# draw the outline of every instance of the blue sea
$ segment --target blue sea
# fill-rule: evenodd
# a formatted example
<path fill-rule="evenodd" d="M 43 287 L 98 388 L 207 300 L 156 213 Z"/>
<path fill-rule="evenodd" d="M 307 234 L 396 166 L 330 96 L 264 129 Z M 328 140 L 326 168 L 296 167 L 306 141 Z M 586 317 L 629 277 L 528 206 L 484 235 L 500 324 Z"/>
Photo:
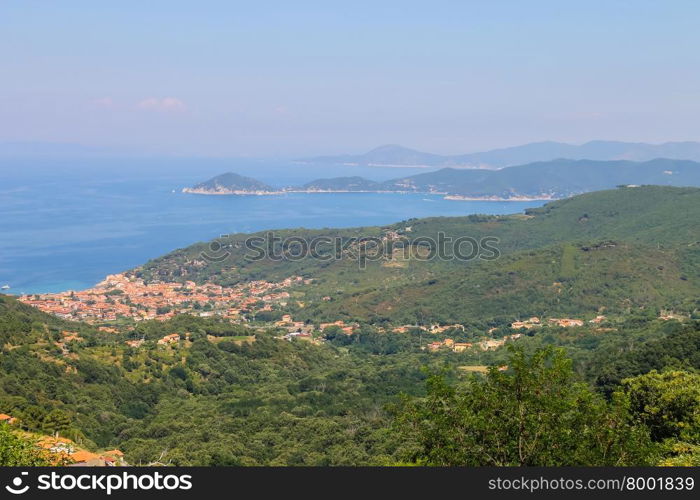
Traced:
<path fill-rule="evenodd" d="M 379 225 L 414 217 L 517 213 L 544 202 L 449 201 L 432 195 L 358 193 L 318 194 L 291 194 L 275 196 L 206 196 L 182 194 L 181 189 L 227 171 L 251 176 L 277 187 L 300 184 L 317 178 L 356 174 L 377 181 L 429 171 L 425 169 L 342 166 L 312 166 L 283 161 L 162 158 L 39 158 L 0 158 L 0 285 L 12 286 L 5 293 L 41 293 L 90 288 L 109 274 L 127 270 L 174 249 L 229 233 L 298 227 L 313 228 Z"/>

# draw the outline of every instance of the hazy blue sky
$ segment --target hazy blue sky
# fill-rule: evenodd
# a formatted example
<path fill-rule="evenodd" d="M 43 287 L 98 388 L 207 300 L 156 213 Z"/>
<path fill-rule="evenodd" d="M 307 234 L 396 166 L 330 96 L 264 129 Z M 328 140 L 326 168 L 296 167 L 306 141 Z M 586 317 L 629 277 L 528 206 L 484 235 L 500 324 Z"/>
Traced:
<path fill-rule="evenodd" d="M 435 152 L 459 153 L 542 140 L 581 142 L 598 138 L 641 141 L 700 140 L 700 3 L 692 1 L 538 1 L 310 2 L 130 0 L 107 1 L 62 1 L 0 0 L 0 141 L 51 141 L 145 149 L 179 154 L 281 156 L 361 151 L 390 142 Z"/>

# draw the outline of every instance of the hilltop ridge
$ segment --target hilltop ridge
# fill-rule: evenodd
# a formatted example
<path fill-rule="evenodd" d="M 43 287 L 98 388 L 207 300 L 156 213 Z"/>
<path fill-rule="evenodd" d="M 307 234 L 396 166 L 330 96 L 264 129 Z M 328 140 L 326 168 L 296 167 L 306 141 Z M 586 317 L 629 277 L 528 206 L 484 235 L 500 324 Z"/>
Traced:
<path fill-rule="evenodd" d="M 464 168 L 497 169 L 522 164 L 543 161 L 549 161 L 561 158 L 598 160 L 603 161 L 618 160 L 647 161 L 658 158 L 682 159 L 700 161 L 700 142 L 687 141 L 656 144 L 633 142 L 594 140 L 579 145 L 550 141 L 544 141 L 474 153 L 451 155 L 441 155 L 419 151 L 396 145 L 381 146 L 366 153 L 305 158 L 299 161 L 306 163 L 363 165 L 368 166 L 409 166 L 442 167 L 452 166 Z"/>
<path fill-rule="evenodd" d="M 692 310 L 693 304 L 682 299 L 700 292 L 695 264 L 700 260 L 700 189 L 657 186 L 642 186 L 592 192 L 557 201 L 511 216 L 478 216 L 413 219 L 382 227 L 316 230 L 300 229 L 275 232 L 277 236 L 310 239 L 338 237 L 345 241 L 354 237 L 392 238 L 401 241 L 437 240 L 440 234 L 453 240 L 466 236 L 480 240 L 486 237 L 497 238 L 500 258 L 494 263 L 477 259 L 466 262 L 454 259 L 395 259 L 390 254 L 368 264 L 369 272 L 362 272 L 350 257 L 329 261 L 322 255 L 293 260 L 279 259 L 248 260 L 245 239 L 252 237 L 264 237 L 264 233 L 231 235 L 220 242 L 228 254 L 226 259 L 198 267 L 198 256 L 207 251 L 207 243 L 200 243 L 153 260 L 134 272 L 142 278 L 179 281 L 181 275 L 198 282 L 212 281 L 224 286 L 256 278 L 277 281 L 294 276 L 315 279 L 304 291 L 307 298 L 302 313 L 304 318 L 338 318 L 364 320 L 417 318 L 418 312 L 435 320 L 447 321 L 479 313 L 467 305 L 491 304 L 493 317 L 503 321 L 521 311 L 542 308 L 549 304 L 561 312 L 598 307 L 624 308 L 624 300 L 645 307 L 660 307 L 671 303 Z M 627 277 L 616 280 L 612 296 L 607 284 L 593 293 L 595 281 L 607 283 L 615 269 Z M 564 283 L 561 296 L 551 285 L 556 282 Z M 512 267 L 513 275 L 502 275 L 504 266 Z M 537 299 L 526 300 L 536 289 L 541 292 Z M 572 295 L 562 294 L 565 289 L 578 290 Z M 493 295 L 481 295 L 491 289 Z M 333 300 L 319 300 L 326 295 Z"/>

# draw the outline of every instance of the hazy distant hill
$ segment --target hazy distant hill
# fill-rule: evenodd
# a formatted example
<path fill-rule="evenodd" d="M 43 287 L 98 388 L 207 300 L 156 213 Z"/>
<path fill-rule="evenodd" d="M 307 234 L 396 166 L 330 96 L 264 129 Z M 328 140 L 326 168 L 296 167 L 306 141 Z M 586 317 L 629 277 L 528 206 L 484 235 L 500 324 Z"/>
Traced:
<path fill-rule="evenodd" d="M 562 160 L 539 162 L 496 170 L 447 168 L 379 183 L 356 177 L 317 180 L 305 185 L 327 190 L 346 191 L 390 191 L 432 193 L 440 193 L 455 196 L 483 198 L 490 197 L 507 199 L 520 197 L 559 198 L 586 192 L 612 188 L 618 185 L 634 184 L 639 185 L 700 186 L 700 163 L 682 160 L 657 159 L 646 162 L 618 161 Z"/>
<path fill-rule="evenodd" d="M 668 158 L 700 161 L 700 142 L 671 142 L 660 144 L 634 143 L 614 141 L 593 141 L 577 145 L 548 141 L 527 144 L 519 146 L 461 155 L 438 155 L 414 150 L 395 145 L 382 146 L 364 154 L 355 155 L 323 156 L 301 160 L 310 163 L 324 163 L 368 165 L 404 165 L 444 167 L 448 166 L 478 168 L 501 168 L 521 164 L 565 158 L 570 159 L 647 161 L 658 158 Z"/>
<path fill-rule="evenodd" d="M 231 173 L 221 175 L 182 191 L 200 194 L 267 194 L 288 191 L 323 192 L 361 192 L 366 191 L 431 193 L 468 198 L 514 199 L 522 198 L 555 199 L 592 191 L 607 189 L 620 185 L 700 186 L 700 163 L 684 160 L 658 159 L 645 162 L 575 160 L 561 159 L 544 162 L 538 162 L 495 170 L 444 168 L 439 170 L 381 182 L 377 182 L 357 176 L 314 180 L 299 187 L 274 188 L 256 180 Z"/>
<path fill-rule="evenodd" d="M 384 190 L 427 192 L 437 192 L 466 197 L 497 197 L 501 198 L 526 197 L 561 198 L 575 194 L 611 188 L 623 184 L 648 184 L 678 186 L 700 186 L 700 163 L 681 160 L 657 159 L 647 162 L 570 160 L 557 160 L 510 167 L 499 170 L 470 170 L 449 168 L 385 182 L 383 186 Z"/>
<path fill-rule="evenodd" d="M 268 193 L 276 191 L 274 188 L 262 182 L 252 178 L 229 172 L 215 177 L 192 187 L 183 189 L 183 192 L 198 194 L 235 194 L 258 193 Z"/>

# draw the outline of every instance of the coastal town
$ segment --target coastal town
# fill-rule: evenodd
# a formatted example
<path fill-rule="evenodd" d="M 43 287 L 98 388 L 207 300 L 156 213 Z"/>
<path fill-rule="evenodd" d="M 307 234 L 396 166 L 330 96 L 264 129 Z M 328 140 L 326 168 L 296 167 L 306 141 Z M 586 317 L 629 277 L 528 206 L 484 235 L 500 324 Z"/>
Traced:
<path fill-rule="evenodd" d="M 199 284 L 192 281 L 178 282 L 148 282 L 129 274 L 113 274 L 94 287 L 86 290 L 20 296 L 19 300 L 26 304 L 63 319 L 78 320 L 97 325 L 101 331 L 117 333 L 118 329 L 108 325 L 121 321 L 134 322 L 149 320 L 165 321 L 179 314 L 190 314 L 201 317 L 219 317 L 236 323 L 253 321 L 258 312 L 283 311 L 291 299 L 290 287 L 310 284 L 312 280 L 296 276 L 287 278 L 279 282 L 251 281 L 228 287 L 209 283 Z M 457 341 L 450 336 L 463 337 L 466 330 L 463 324 L 449 324 L 413 325 L 408 324 L 388 327 L 378 326 L 374 329 L 379 333 L 407 334 L 413 331 L 435 336 L 420 348 L 428 352 L 439 352 L 447 350 L 459 353 L 472 349 L 485 351 L 501 348 L 506 342 L 518 340 L 524 334 L 516 332 L 493 337 L 494 327 L 481 334 L 472 335 L 469 342 Z M 282 314 L 277 320 L 265 322 L 261 327 L 278 329 L 284 332 L 278 338 L 290 341 L 299 339 L 321 344 L 331 331 L 338 334 L 353 335 L 360 331 L 360 323 L 339 320 L 316 323 L 295 320 L 291 314 Z M 572 318 L 550 318 L 542 321 L 537 316 L 529 319 L 514 321 L 507 326 L 512 330 L 530 330 L 545 326 L 553 326 L 565 328 L 584 326 L 584 320 Z M 157 346 L 171 346 L 189 338 L 188 332 L 173 332 L 158 340 Z M 65 331 L 56 345 L 68 355 L 68 342 L 82 340 L 76 333 Z M 132 348 L 140 348 L 144 343 L 144 339 L 132 339 L 125 342 Z M 597 324 L 605 320 L 605 316 L 600 315 L 587 322 Z M 323 297 L 324 302 L 331 297 Z"/>
<path fill-rule="evenodd" d="M 147 283 L 140 279 L 122 273 L 109 276 L 95 287 L 81 291 L 68 291 L 57 293 L 25 295 L 19 297 L 19 301 L 64 319 L 85 321 L 92 324 L 127 319 L 136 321 L 151 320 L 167 320 L 178 314 L 193 314 L 201 317 L 218 316 L 230 319 L 240 319 L 241 315 L 272 310 L 273 303 L 284 307 L 290 295 L 287 289 L 293 285 L 307 284 L 311 281 L 298 277 L 291 277 L 277 283 L 265 281 L 252 281 L 229 287 L 212 284 L 199 285 L 192 281 L 182 283 L 170 282 Z"/>

